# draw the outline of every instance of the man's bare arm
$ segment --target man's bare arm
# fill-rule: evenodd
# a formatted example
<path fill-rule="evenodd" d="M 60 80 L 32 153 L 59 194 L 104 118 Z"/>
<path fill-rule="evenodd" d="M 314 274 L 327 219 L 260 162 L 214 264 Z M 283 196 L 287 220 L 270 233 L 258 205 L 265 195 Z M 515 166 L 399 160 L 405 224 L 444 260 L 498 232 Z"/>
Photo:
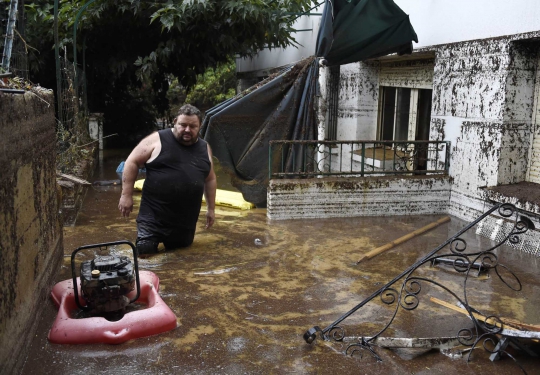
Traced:
<path fill-rule="evenodd" d="M 215 203 L 217 184 L 217 179 L 214 171 L 212 155 L 211 149 L 209 145 L 208 148 L 208 153 L 211 165 L 210 171 L 205 181 L 204 188 L 204 194 L 206 202 L 207 207 L 206 220 L 206 229 L 208 229 L 214 224 L 215 218 Z"/>
<path fill-rule="evenodd" d="M 143 168 L 146 162 L 152 157 L 152 153 L 160 143 L 159 135 L 157 132 L 150 135 L 144 139 L 136 146 L 128 157 L 124 165 L 124 169 L 122 177 L 122 191 L 118 207 L 123 217 L 128 217 L 133 208 L 133 196 L 134 184 L 137 177 L 139 168 Z"/>

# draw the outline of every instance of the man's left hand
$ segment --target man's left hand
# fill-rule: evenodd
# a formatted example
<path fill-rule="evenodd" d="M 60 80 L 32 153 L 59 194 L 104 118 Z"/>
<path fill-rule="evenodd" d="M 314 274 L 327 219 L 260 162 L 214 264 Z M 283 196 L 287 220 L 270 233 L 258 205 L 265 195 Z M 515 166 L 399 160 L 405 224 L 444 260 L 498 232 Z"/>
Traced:
<path fill-rule="evenodd" d="M 215 219 L 215 213 L 214 209 L 207 209 L 206 216 L 206 224 L 205 228 L 207 229 L 211 228 L 214 223 Z"/>

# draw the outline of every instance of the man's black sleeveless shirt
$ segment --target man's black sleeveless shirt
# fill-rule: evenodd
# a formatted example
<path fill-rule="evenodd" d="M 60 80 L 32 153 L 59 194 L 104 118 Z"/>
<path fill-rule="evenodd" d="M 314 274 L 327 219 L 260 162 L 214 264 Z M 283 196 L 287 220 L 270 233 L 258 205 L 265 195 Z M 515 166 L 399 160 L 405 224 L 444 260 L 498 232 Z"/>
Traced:
<path fill-rule="evenodd" d="M 165 129 L 158 132 L 161 143 L 161 150 L 158 156 L 150 162 L 145 164 L 146 172 L 146 178 L 143 186 L 141 203 L 137 222 L 143 224 L 154 234 L 168 237 L 173 232 L 182 228 L 195 229 L 200 211 L 205 181 L 210 171 L 211 167 L 207 149 L 207 142 L 200 138 L 194 145 L 186 146 L 179 143 L 174 136 L 171 129 Z"/>

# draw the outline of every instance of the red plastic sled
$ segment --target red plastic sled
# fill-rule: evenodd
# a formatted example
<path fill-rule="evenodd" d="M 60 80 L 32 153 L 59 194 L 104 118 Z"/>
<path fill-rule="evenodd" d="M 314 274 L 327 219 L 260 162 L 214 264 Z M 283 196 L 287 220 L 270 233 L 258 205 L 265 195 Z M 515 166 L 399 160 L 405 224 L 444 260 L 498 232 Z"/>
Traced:
<path fill-rule="evenodd" d="M 73 289 L 73 283 L 71 279 L 60 282 L 55 285 L 51 293 L 54 301 L 59 308 L 58 314 L 48 336 L 50 342 L 60 344 L 87 344 L 98 343 L 119 344 L 132 339 L 159 334 L 176 328 L 177 324 L 176 316 L 158 294 L 159 284 L 159 278 L 151 271 L 139 271 L 141 293 L 137 302 L 146 304 L 148 308 L 126 313 L 119 321 L 110 321 L 101 317 L 92 317 L 77 319 L 72 319 L 72 311 L 80 311 L 76 304 Z M 77 278 L 79 300 L 81 305 L 85 305 L 80 288 L 80 282 Z M 136 289 L 128 294 L 128 298 L 133 299 L 136 295 Z"/>

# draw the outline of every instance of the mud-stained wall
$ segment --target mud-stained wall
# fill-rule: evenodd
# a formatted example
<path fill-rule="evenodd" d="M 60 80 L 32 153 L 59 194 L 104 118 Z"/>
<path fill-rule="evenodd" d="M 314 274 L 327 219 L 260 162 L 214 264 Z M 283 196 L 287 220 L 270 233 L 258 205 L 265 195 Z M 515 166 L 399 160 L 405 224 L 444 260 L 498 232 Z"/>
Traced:
<path fill-rule="evenodd" d="M 500 41 L 482 40 L 442 46 L 437 49 L 436 56 L 436 63 L 434 68 L 432 116 L 449 116 L 466 118 L 502 120 L 504 108 L 504 93 L 508 67 L 510 61 L 508 41 Z"/>
<path fill-rule="evenodd" d="M 501 153 L 499 161 L 498 184 L 509 184 L 526 181 L 530 143 L 530 136 L 533 129 L 534 96 L 535 88 L 539 83 L 535 81 L 540 41 L 519 40 L 510 43 L 510 62 L 506 81 L 505 98 L 505 109 L 503 115 L 504 126 L 501 130 Z"/>
<path fill-rule="evenodd" d="M 41 306 L 48 296 L 53 275 L 57 272 L 63 255 L 62 240 L 62 227 L 58 214 L 55 159 L 56 155 L 54 100 L 52 94 L 45 95 L 43 100 L 30 93 L 23 95 L 0 95 L 0 160 L 2 167 L 0 178 L 0 362 L 0 373 L 5 374 L 17 373 L 26 357 L 27 343 L 34 332 L 39 319 Z"/>
<path fill-rule="evenodd" d="M 333 178 L 302 180 L 271 180 L 268 190 L 268 199 L 267 214 L 269 219 L 277 220 L 286 219 L 368 216 L 412 215 L 427 214 L 442 214 L 447 212 L 450 190 L 450 180 L 447 176 L 439 177 L 423 176 L 425 177 L 372 177 L 339 179 Z"/>
<path fill-rule="evenodd" d="M 340 75 L 338 117 L 338 129 L 337 140 L 363 140 L 374 139 L 376 134 L 379 90 L 378 77 L 379 65 L 376 61 L 372 63 L 358 63 L 343 65 L 340 70 Z"/>
<path fill-rule="evenodd" d="M 404 87 L 409 88 L 432 89 L 433 83 L 434 59 L 428 57 L 428 59 L 392 61 L 386 61 L 381 63 L 379 77 L 379 86 Z"/>
<path fill-rule="evenodd" d="M 451 148 L 449 176 L 452 182 L 448 213 L 470 221 L 485 210 L 486 204 L 483 187 L 522 182 L 527 178 L 535 95 L 535 80 L 540 52 L 540 31 L 495 38 L 467 41 L 428 47 L 409 57 L 385 57 L 375 61 L 349 64 L 341 67 L 338 114 L 338 139 L 376 140 L 380 86 L 388 86 L 433 89 L 429 140 L 451 141 Z M 413 198 L 418 191 L 410 190 Z"/>
<path fill-rule="evenodd" d="M 450 173 L 454 180 L 450 202 L 449 213 L 470 221 L 485 209 L 485 199 L 482 187 L 521 182 L 526 178 L 534 97 L 534 80 L 538 50 L 536 42 L 515 40 L 509 37 L 452 44 L 438 47 L 434 70 L 432 116 L 430 139 L 443 139 L 452 141 Z"/>

